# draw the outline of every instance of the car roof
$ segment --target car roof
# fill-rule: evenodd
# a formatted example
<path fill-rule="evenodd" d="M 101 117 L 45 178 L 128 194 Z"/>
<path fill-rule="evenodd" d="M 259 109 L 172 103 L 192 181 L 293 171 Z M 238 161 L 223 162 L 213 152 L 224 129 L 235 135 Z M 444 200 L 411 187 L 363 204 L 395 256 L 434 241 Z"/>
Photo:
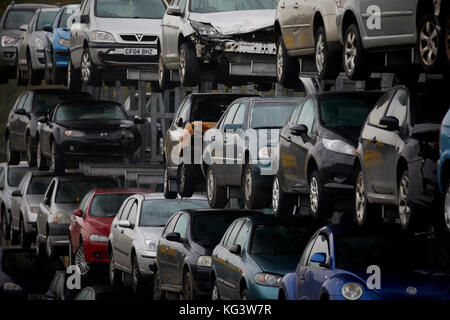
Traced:
<path fill-rule="evenodd" d="M 94 105 L 100 103 L 107 103 L 116 105 L 121 107 L 122 105 L 119 103 L 114 101 L 104 100 L 93 100 L 95 99 L 89 100 L 78 100 L 72 99 L 74 100 L 66 100 L 60 101 L 57 105 L 57 106 L 62 105 L 69 105 L 74 104 L 81 103 L 84 105 Z"/>
<path fill-rule="evenodd" d="M 1 164 L 0 162 L 0 166 L 11 168 L 20 167 L 28 167 L 28 164 L 25 162 L 21 162 L 17 165 L 10 165 L 6 162 L 2 162 Z"/>
<path fill-rule="evenodd" d="M 11 5 L 11 4 L 8 6 L 8 10 L 13 9 L 31 9 L 50 8 L 55 7 L 57 6 L 45 4 L 17 4 Z"/>
<path fill-rule="evenodd" d="M 255 94 L 251 94 L 233 93 L 191 93 L 190 96 L 198 97 L 197 96 L 205 97 L 212 96 L 210 97 L 225 96 L 231 96 L 229 97 L 238 96 L 252 96 L 257 97 L 261 95 Z"/>
<path fill-rule="evenodd" d="M 143 198 L 143 200 L 169 200 L 165 198 L 163 193 L 159 192 L 155 192 L 157 193 L 147 193 L 139 195 L 139 196 Z M 168 201 L 176 201 L 176 200 L 180 201 L 199 200 L 206 200 L 208 199 L 204 196 L 200 195 L 195 195 L 195 194 L 190 198 L 179 198 L 171 200 Z"/>
<path fill-rule="evenodd" d="M 87 176 L 80 174 L 69 174 L 71 175 L 67 175 L 57 176 L 54 178 L 64 182 L 65 181 L 87 181 L 106 180 L 115 180 L 111 177 L 103 176 Z"/>
<path fill-rule="evenodd" d="M 214 213 L 235 214 L 241 214 L 242 216 L 249 215 L 263 215 L 263 213 L 259 211 L 254 210 L 236 209 L 227 209 L 229 208 L 221 209 L 202 208 L 200 209 L 190 209 L 180 210 L 180 211 L 188 213 L 194 215 L 210 214 Z"/>
<path fill-rule="evenodd" d="M 273 214 L 266 214 L 262 215 L 258 215 L 250 216 L 247 218 L 254 224 L 276 225 L 280 224 L 281 225 L 310 225 L 319 229 L 322 225 L 320 222 L 310 216 L 293 216 L 289 219 L 282 219 L 278 218 Z"/>
<path fill-rule="evenodd" d="M 382 96 L 380 95 L 384 93 L 381 91 L 337 91 L 335 92 L 316 93 L 314 94 L 309 95 L 306 97 L 315 97 L 319 98 L 332 97 L 347 96 L 352 97 L 376 95 Z"/>
<path fill-rule="evenodd" d="M 60 7 L 56 7 L 56 6 L 54 7 L 47 7 L 39 9 L 40 12 L 44 12 L 59 11 L 60 9 Z"/>
<path fill-rule="evenodd" d="M 55 89 L 57 88 L 47 89 L 40 88 L 38 89 L 32 89 L 28 90 L 31 92 L 38 93 L 61 93 L 70 94 L 74 94 L 81 95 L 79 94 L 86 95 L 91 95 L 90 93 L 82 91 L 78 92 L 74 92 L 70 91 L 67 89 Z"/>
<path fill-rule="evenodd" d="M 150 193 L 154 191 L 152 190 L 132 189 L 113 189 L 115 190 L 101 189 L 98 188 L 91 190 L 95 195 L 98 194 L 128 194 L 132 195 L 135 194 Z"/>

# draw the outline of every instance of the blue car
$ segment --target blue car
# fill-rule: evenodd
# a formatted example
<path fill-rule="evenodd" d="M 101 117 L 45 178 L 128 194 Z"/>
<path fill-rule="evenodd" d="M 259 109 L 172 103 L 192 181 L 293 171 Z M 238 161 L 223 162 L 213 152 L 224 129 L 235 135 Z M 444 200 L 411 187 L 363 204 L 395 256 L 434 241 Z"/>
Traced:
<path fill-rule="evenodd" d="M 220 299 L 243 300 L 277 299 L 280 282 L 284 274 L 294 271 L 298 260 L 308 240 L 320 226 L 317 221 L 308 216 L 304 217 L 294 217 L 289 220 L 276 219 L 274 215 L 253 215 L 235 220 L 230 226 L 224 235 L 221 241 L 215 248 L 212 254 L 212 300 Z"/>
<path fill-rule="evenodd" d="M 424 233 L 415 234 L 402 232 L 397 225 L 371 230 L 353 227 L 333 226 L 325 227 L 316 232 L 307 245 L 299 262 L 295 272 L 287 274 L 282 280 L 278 299 L 285 300 L 389 300 L 412 299 L 438 299 L 445 300 L 450 299 L 450 272 L 448 259 L 441 247 L 432 234 Z"/>
<path fill-rule="evenodd" d="M 450 232 L 450 110 L 444 118 L 441 126 L 440 137 L 440 158 L 438 162 L 438 181 L 440 190 L 445 199 L 444 202 L 444 210 L 445 224 Z"/>
<path fill-rule="evenodd" d="M 79 11 L 81 5 L 69 5 L 61 7 L 52 25 L 48 25 L 44 26 L 44 30 L 48 32 L 47 37 L 47 42 L 45 50 L 45 59 L 46 63 L 45 70 L 45 80 L 47 84 L 56 84 L 63 83 L 66 79 L 66 74 L 69 57 L 69 51 L 70 29 L 72 21 Z"/>

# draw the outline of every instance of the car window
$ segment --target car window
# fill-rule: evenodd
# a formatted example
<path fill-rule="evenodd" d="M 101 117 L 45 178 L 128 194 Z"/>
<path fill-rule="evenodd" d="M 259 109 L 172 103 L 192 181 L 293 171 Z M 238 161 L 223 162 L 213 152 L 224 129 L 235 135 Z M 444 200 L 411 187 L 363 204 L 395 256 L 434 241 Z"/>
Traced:
<path fill-rule="evenodd" d="M 132 198 L 127 201 L 127 202 L 123 207 L 123 209 L 119 217 L 118 216 L 118 220 L 126 220 L 128 218 L 130 209 L 133 204 L 135 200 L 135 198 Z"/>
<path fill-rule="evenodd" d="M 24 93 L 26 94 L 22 94 L 17 100 L 16 104 L 14 108 L 14 110 L 18 110 L 23 108 L 23 104 L 25 100 L 29 93 Z"/>
<path fill-rule="evenodd" d="M 310 255 L 309 254 L 314 243 L 316 238 L 311 238 L 307 245 L 306 245 L 304 250 L 302 254 L 302 256 L 300 260 L 300 265 L 302 266 L 306 266 L 308 263 L 308 259 Z"/>
<path fill-rule="evenodd" d="M 30 22 L 35 12 L 35 10 L 9 10 L 5 19 L 3 26 L 4 29 L 19 29 L 20 26 L 27 24 Z"/>
<path fill-rule="evenodd" d="M 115 193 L 111 194 L 96 194 L 92 200 L 89 211 L 89 215 L 93 217 L 115 217 L 120 209 L 120 208 L 123 203 L 130 195 L 129 193 Z M 134 223 L 134 219 L 132 222 Z"/>
<path fill-rule="evenodd" d="M 177 222 L 179 215 L 174 215 L 169 221 L 165 228 L 163 233 L 163 237 L 165 238 L 167 234 L 173 232 L 174 227 L 176 222 Z"/>
<path fill-rule="evenodd" d="M 227 240 L 226 239 L 225 247 L 230 248 L 231 248 L 234 243 L 235 240 L 237 235 L 240 230 L 242 225 L 244 222 L 242 219 L 235 224 L 233 229 L 230 234 Z"/>
<path fill-rule="evenodd" d="M 211 100 L 211 97 L 205 96 L 206 97 L 201 96 L 191 97 L 192 101 L 192 109 L 190 121 L 217 122 L 226 110 L 233 98 L 229 96 L 223 95 L 225 96 L 218 96 Z"/>
<path fill-rule="evenodd" d="M 92 180 L 85 181 L 81 180 L 74 181 L 63 181 L 59 183 L 58 188 L 56 194 L 55 203 L 79 203 L 86 193 L 87 193 L 91 190 L 96 188 L 109 189 L 117 187 L 114 181 L 106 180 L 101 181 L 101 180 L 96 181 Z"/>
<path fill-rule="evenodd" d="M 24 103 L 22 109 L 26 111 L 28 113 L 32 112 L 31 111 L 32 101 L 32 95 L 30 94 L 29 93 L 24 101 Z"/>
<path fill-rule="evenodd" d="M 248 222 L 244 222 L 244 223 L 239 232 L 234 243 L 236 245 L 240 245 L 242 250 L 244 248 L 248 238 L 248 233 L 250 228 L 250 224 Z"/>
<path fill-rule="evenodd" d="M 317 238 L 314 244 L 310 253 L 308 261 L 308 266 L 315 268 L 321 268 L 319 264 L 318 263 L 314 263 L 310 261 L 309 260 L 315 253 L 325 253 L 328 258 L 330 256 L 329 249 L 329 244 L 328 239 L 325 235 L 321 234 Z"/>
<path fill-rule="evenodd" d="M 188 98 L 185 103 L 182 106 L 179 114 L 175 123 L 175 126 L 178 126 L 179 119 L 182 119 L 182 126 L 184 127 L 190 119 L 189 118 L 191 108 L 190 101 Z"/>
<path fill-rule="evenodd" d="M 234 117 L 239 106 L 239 104 L 237 103 L 235 104 L 234 104 L 230 107 L 228 112 L 227 113 L 223 122 L 223 125 L 232 124 L 233 122 Z"/>
<path fill-rule="evenodd" d="M 184 13 L 186 6 L 187 0 L 178 0 L 178 4 L 176 4 L 180 7 L 181 11 L 182 12 Z"/>
<path fill-rule="evenodd" d="M 81 103 L 72 102 L 60 104 L 56 110 L 56 114 L 55 121 L 72 121 L 95 120 L 127 120 L 127 115 L 118 104 L 114 103 L 97 101 L 94 103 L 89 103 L 79 102 Z"/>
<path fill-rule="evenodd" d="M 45 205 L 50 206 L 51 204 L 51 200 L 53 193 L 56 182 L 54 181 L 53 181 L 48 188 L 43 200 Z"/>
<path fill-rule="evenodd" d="M 88 192 L 83 198 L 80 204 L 80 210 L 84 211 L 83 212 L 83 214 L 86 213 L 92 194 L 92 192 Z"/>
<path fill-rule="evenodd" d="M 7 179 L 8 185 L 12 187 L 17 188 L 17 187 L 22 179 L 29 170 L 27 167 L 10 167 L 8 171 Z"/>
<path fill-rule="evenodd" d="M 58 27 L 61 28 L 70 28 L 72 24 L 72 22 L 74 18 L 79 12 L 80 9 L 77 7 L 67 7 L 69 8 L 65 8 L 64 11 L 61 16 Z"/>
<path fill-rule="evenodd" d="M 95 7 L 95 14 L 97 17 L 108 18 L 130 18 L 153 19 L 162 19 L 166 10 L 164 3 L 160 0 L 129 0 L 125 1 L 121 0 L 97 0 Z"/>
<path fill-rule="evenodd" d="M 188 226 L 189 216 L 188 214 L 184 213 L 183 213 L 178 220 L 174 229 L 174 232 L 179 233 L 181 238 L 184 239 L 186 238 L 186 234 Z"/>
<path fill-rule="evenodd" d="M 190 0 L 190 12 L 201 13 L 224 12 L 232 11 L 251 10 L 263 10 L 276 9 L 278 1 L 276 0 L 261 0 L 257 1 L 235 0 L 230 0 L 226 1 L 220 0 Z"/>
<path fill-rule="evenodd" d="M 27 193 L 25 194 L 32 195 L 40 195 L 44 194 L 46 190 L 52 179 L 52 177 L 50 176 L 35 176 L 33 177 L 32 177 L 30 182 L 28 186 Z"/>
<path fill-rule="evenodd" d="M 135 224 L 137 212 L 138 207 L 138 203 L 139 202 L 135 201 L 132 206 L 130 210 L 130 214 L 128 215 L 127 219 L 131 224 Z"/>
<path fill-rule="evenodd" d="M 285 125 L 289 118 L 296 105 L 295 101 L 277 101 L 273 102 L 255 102 L 251 108 L 250 121 L 250 127 L 253 129 L 277 129 L 281 128 Z"/>
<path fill-rule="evenodd" d="M 303 102 L 299 104 L 292 112 L 288 121 L 289 121 L 290 124 L 295 124 L 299 115 L 301 110 L 304 103 L 305 102 Z"/>
<path fill-rule="evenodd" d="M 44 26 L 47 24 L 52 24 L 58 12 L 58 10 L 53 10 L 51 11 L 41 11 L 37 20 L 36 29 L 36 31 L 42 31 Z"/>
<path fill-rule="evenodd" d="M 0 167 L 0 189 L 4 189 L 5 185 L 5 171 L 4 167 Z"/>
<path fill-rule="evenodd" d="M 82 10 L 82 15 L 89 15 L 90 11 L 90 7 L 92 2 L 91 0 L 86 0 L 84 4 L 83 11 Z"/>
<path fill-rule="evenodd" d="M 386 116 L 391 116 L 397 118 L 399 122 L 400 127 L 401 127 L 405 124 L 406 120 L 407 113 L 408 99 L 408 93 L 403 89 L 398 89 L 391 101 L 391 102 L 388 109 L 386 113 Z"/>
<path fill-rule="evenodd" d="M 205 245 L 209 245 L 213 246 L 220 242 L 221 239 L 226 231 L 228 227 L 234 220 L 243 215 L 226 212 L 222 212 L 209 212 L 205 214 L 194 214 L 192 221 L 193 224 L 191 228 L 194 241 L 203 246 Z"/>
<path fill-rule="evenodd" d="M 314 124 L 315 117 L 314 102 L 311 100 L 307 100 L 304 104 L 297 121 L 297 124 L 301 124 L 305 125 L 308 129 L 308 133 L 312 133 Z"/>
<path fill-rule="evenodd" d="M 83 92 L 75 93 L 77 92 L 71 92 L 61 91 L 59 92 L 37 92 L 34 94 L 32 112 L 33 114 L 40 115 L 52 114 L 53 110 L 58 103 L 65 100 L 90 100 L 93 98 L 90 94 Z"/>
<path fill-rule="evenodd" d="M 371 112 L 368 117 L 368 123 L 372 125 L 378 126 L 379 122 L 386 112 L 387 106 L 388 106 L 392 96 L 392 90 L 381 97 Z"/>
<path fill-rule="evenodd" d="M 235 116 L 233 120 L 233 124 L 240 125 L 242 126 L 244 123 L 245 114 L 246 108 L 246 104 L 240 104 L 239 108 L 237 111 Z"/>

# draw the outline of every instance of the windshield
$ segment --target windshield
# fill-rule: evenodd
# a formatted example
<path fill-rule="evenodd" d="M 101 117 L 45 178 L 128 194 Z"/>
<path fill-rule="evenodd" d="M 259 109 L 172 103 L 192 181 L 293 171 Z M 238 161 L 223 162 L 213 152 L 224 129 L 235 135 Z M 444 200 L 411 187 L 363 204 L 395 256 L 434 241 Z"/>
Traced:
<path fill-rule="evenodd" d="M 207 200 L 188 200 L 190 201 L 182 200 L 144 200 L 142 204 L 141 212 L 139 222 L 139 226 L 144 227 L 164 227 L 170 217 L 175 213 L 181 210 L 189 209 L 208 208 L 209 206 Z"/>
<path fill-rule="evenodd" d="M 19 29 L 20 27 L 21 26 L 29 23 L 35 12 L 35 10 L 9 10 L 6 18 L 4 24 L 4 29 Z"/>
<path fill-rule="evenodd" d="M 124 200 L 133 195 L 129 193 L 119 193 L 117 194 L 99 194 L 94 197 L 90 206 L 89 215 L 93 217 L 115 217 L 121 206 Z"/>
<path fill-rule="evenodd" d="M 63 13 L 60 19 L 58 28 L 69 28 L 71 27 L 73 18 L 77 15 L 79 11 L 79 7 L 69 7 L 65 8 Z"/>
<path fill-rule="evenodd" d="M 34 178 L 33 176 L 29 184 L 27 192 L 28 195 L 39 195 L 44 194 L 46 190 L 52 179 L 52 177 L 50 176 L 35 176 Z"/>
<path fill-rule="evenodd" d="M 131 18 L 154 19 L 162 19 L 165 13 L 166 8 L 162 0 L 97 0 L 95 8 L 97 17 L 108 18 Z"/>
<path fill-rule="evenodd" d="M 58 12 L 58 10 L 53 10 L 55 11 L 41 11 L 39 14 L 38 21 L 37 19 L 36 31 L 42 31 L 44 26 L 47 24 L 53 24 L 53 22 Z"/>
<path fill-rule="evenodd" d="M 193 237 L 194 241 L 200 244 L 204 245 L 207 243 L 212 244 L 218 244 L 231 223 L 236 219 L 242 216 L 247 215 L 245 213 L 235 214 L 228 212 L 209 212 L 205 214 L 194 215 L 193 226 Z"/>
<path fill-rule="evenodd" d="M 371 265 L 377 265 L 383 270 L 432 270 L 448 268 L 448 262 L 433 238 L 423 235 L 389 234 L 385 233 L 377 235 L 354 235 L 336 236 L 335 254 L 336 256 L 336 267 L 341 269 L 350 268 L 363 268 L 364 270 Z"/>
<path fill-rule="evenodd" d="M 225 111 L 230 103 L 238 97 L 234 96 L 229 96 L 231 97 L 223 96 L 213 97 L 215 98 L 208 97 L 195 99 L 192 108 L 192 117 L 193 121 L 217 122 Z"/>
<path fill-rule="evenodd" d="M 8 185 L 14 188 L 16 188 L 17 187 L 24 176 L 29 170 L 27 167 L 18 167 L 12 168 L 10 167 L 8 171 Z"/>
<path fill-rule="evenodd" d="M 430 124 L 441 124 L 443 118 L 444 118 L 450 107 L 450 102 L 449 102 L 445 91 L 437 91 L 439 92 L 427 93 L 428 94 L 417 93 L 412 99 L 413 103 L 412 112 L 412 122 L 414 125 L 417 124 L 432 123 Z"/>
<path fill-rule="evenodd" d="M 250 127 L 253 129 L 263 129 L 278 128 L 282 128 L 289 118 L 293 110 L 296 106 L 296 101 L 290 101 L 288 102 L 268 102 L 270 103 L 260 102 L 261 103 L 256 102 L 253 106 L 251 112 L 251 123 Z"/>
<path fill-rule="evenodd" d="M 113 189 L 117 187 L 117 183 L 112 180 L 100 180 L 98 181 L 63 181 L 59 183 L 57 192 L 56 193 L 55 202 L 63 204 L 66 203 L 79 203 L 81 200 L 90 190 L 98 188 L 101 189 Z"/>
<path fill-rule="evenodd" d="M 254 229 L 252 236 L 251 248 L 250 253 L 254 255 L 292 254 L 296 254 L 300 255 L 314 231 L 309 228 L 298 226 L 276 225 L 257 225 Z"/>
<path fill-rule="evenodd" d="M 98 102 L 87 104 L 82 103 L 78 104 L 72 103 L 68 105 L 60 105 L 56 112 L 56 121 L 67 121 L 90 120 L 127 120 L 127 117 L 125 113 L 120 107 L 119 105 L 112 103 L 98 101 Z"/>
<path fill-rule="evenodd" d="M 277 8 L 278 0 L 191 0 L 190 5 L 190 12 L 201 13 L 221 12 L 232 11 L 255 10 L 261 10 L 268 9 L 272 10 Z"/>
<path fill-rule="evenodd" d="M 88 100 L 93 99 L 91 95 L 86 93 L 72 93 L 64 91 L 60 92 L 36 92 L 34 96 L 33 102 L 32 113 L 36 115 L 41 115 L 53 112 L 54 107 L 60 102 L 66 100 Z"/>

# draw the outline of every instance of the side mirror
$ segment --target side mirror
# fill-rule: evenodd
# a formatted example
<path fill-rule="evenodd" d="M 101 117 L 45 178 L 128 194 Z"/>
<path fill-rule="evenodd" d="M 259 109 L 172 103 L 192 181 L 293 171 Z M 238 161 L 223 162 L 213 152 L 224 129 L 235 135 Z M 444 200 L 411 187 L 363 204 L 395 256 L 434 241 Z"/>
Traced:
<path fill-rule="evenodd" d="M 145 119 L 141 119 L 140 117 L 136 116 L 133 118 L 133 122 L 137 125 L 144 124 L 146 122 Z"/>
<path fill-rule="evenodd" d="M 167 15 L 177 16 L 181 16 L 182 12 L 181 13 L 181 8 L 179 6 L 173 5 L 174 6 L 169 6 L 166 11 Z"/>
<path fill-rule="evenodd" d="M 23 31 L 27 31 L 28 29 L 28 25 L 26 24 L 22 25 L 19 27 L 19 30 Z"/>
<path fill-rule="evenodd" d="M 241 129 L 242 127 L 242 125 L 238 124 L 228 124 L 224 125 L 224 130 L 227 131 L 236 131 L 237 129 Z"/>
<path fill-rule="evenodd" d="M 16 190 L 12 192 L 12 197 L 22 197 L 21 191 L 20 190 Z"/>
<path fill-rule="evenodd" d="M 310 259 L 310 262 L 314 263 L 318 263 L 321 267 L 329 268 L 330 266 L 328 261 L 327 260 L 327 254 L 325 253 L 316 253 L 312 255 Z"/>
<path fill-rule="evenodd" d="M 233 245 L 229 250 L 229 252 L 236 255 L 240 255 L 242 251 L 241 246 L 239 245 Z"/>
<path fill-rule="evenodd" d="M 177 232 L 172 232 L 168 234 L 167 233 L 166 240 L 173 242 L 182 242 L 182 240 L 180 234 Z"/>
<path fill-rule="evenodd" d="M 80 18 L 80 23 L 85 24 L 89 24 L 90 22 L 90 16 L 88 15 L 81 15 Z"/>
<path fill-rule="evenodd" d="M 43 123 L 44 124 L 48 122 L 48 118 L 45 116 L 40 116 L 38 119 L 38 121 L 39 123 Z"/>
<path fill-rule="evenodd" d="M 43 28 L 44 31 L 49 32 L 53 32 L 53 29 L 51 25 L 49 24 L 45 24 Z"/>
<path fill-rule="evenodd" d="M 183 119 L 181 118 L 179 118 L 176 123 L 177 127 L 183 127 L 184 123 Z"/>
<path fill-rule="evenodd" d="M 381 127 L 382 126 L 385 127 L 386 130 L 391 131 L 399 130 L 400 126 L 399 127 L 399 122 L 397 118 L 390 116 L 386 116 L 382 118 L 379 123 Z"/>
<path fill-rule="evenodd" d="M 78 217 L 82 217 L 83 215 L 83 210 L 79 209 L 75 209 L 73 212 L 74 215 Z"/>
<path fill-rule="evenodd" d="M 121 220 L 118 222 L 118 226 L 122 228 L 130 229 L 134 228 L 133 227 L 130 221 L 126 220 Z"/>
<path fill-rule="evenodd" d="M 308 133 L 308 129 L 306 125 L 300 124 L 289 127 L 289 129 L 290 133 L 295 136 L 300 136 L 305 135 Z"/>
<path fill-rule="evenodd" d="M 27 115 L 27 112 L 23 109 L 17 109 L 16 111 L 15 109 L 15 114 L 20 115 Z"/>
<path fill-rule="evenodd" d="M 53 291 L 48 291 L 46 294 L 47 299 L 52 300 L 56 300 L 57 298 L 57 296 L 55 292 Z"/>

